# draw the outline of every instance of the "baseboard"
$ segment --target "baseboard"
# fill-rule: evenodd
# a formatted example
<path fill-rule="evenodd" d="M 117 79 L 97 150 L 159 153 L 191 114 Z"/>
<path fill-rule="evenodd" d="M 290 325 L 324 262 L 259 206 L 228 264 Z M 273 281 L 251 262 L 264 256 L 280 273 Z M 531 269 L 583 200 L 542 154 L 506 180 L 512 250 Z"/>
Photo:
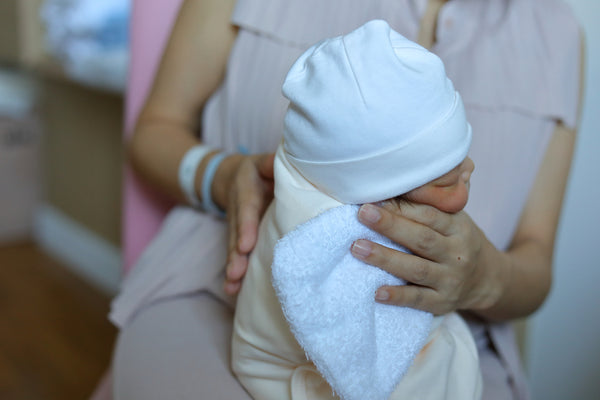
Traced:
<path fill-rule="evenodd" d="M 113 296 L 118 290 L 121 277 L 121 254 L 119 249 L 60 211 L 48 204 L 40 206 L 35 216 L 34 229 L 34 237 L 39 245 L 84 279 L 108 294 Z"/>

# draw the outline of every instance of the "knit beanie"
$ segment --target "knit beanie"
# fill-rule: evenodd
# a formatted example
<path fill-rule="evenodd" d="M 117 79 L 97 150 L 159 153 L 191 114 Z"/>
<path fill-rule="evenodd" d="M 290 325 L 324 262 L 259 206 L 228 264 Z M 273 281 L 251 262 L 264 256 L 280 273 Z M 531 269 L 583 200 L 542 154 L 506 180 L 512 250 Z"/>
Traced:
<path fill-rule="evenodd" d="M 292 66 L 283 85 L 283 95 L 291 101 L 284 121 L 284 150 L 289 161 L 304 177 L 321 191 L 343 203 L 356 204 L 379 201 L 401 195 L 450 171 L 466 157 L 471 142 L 471 128 L 467 121 L 462 100 L 447 77 L 442 61 L 429 51 L 392 30 L 385 21 L 373 20 L 346 35 L 325 40 L 309 48 Z"/>

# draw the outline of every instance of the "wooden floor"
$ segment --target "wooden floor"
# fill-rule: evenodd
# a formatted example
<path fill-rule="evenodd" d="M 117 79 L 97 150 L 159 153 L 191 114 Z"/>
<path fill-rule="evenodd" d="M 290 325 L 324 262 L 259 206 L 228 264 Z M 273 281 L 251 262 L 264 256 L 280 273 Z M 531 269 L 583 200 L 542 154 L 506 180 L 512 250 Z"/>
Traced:
<path fill-rule="evenodd" d="M 0 400 L 76 400 L 89 398 L 97 382 L 108 365 L 116 331 L 106 318 L 110 301 L 108 297 L 74 275 L 31 243 L 0 246 Z"/>

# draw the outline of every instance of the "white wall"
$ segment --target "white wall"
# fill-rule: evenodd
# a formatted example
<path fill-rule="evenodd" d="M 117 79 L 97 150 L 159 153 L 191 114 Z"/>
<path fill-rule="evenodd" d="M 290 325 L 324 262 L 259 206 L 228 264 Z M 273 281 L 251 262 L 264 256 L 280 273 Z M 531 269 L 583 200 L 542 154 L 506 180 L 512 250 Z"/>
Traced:
<path fill-rule="evenodd" d="M 553 291 L 545 306 L 530 320 L 526 359 L 531 381 L 534 399 L 555 400 L 571 399 L 584 400 L 600 400 L 600 191 L 600 0 L 568 0 L 585 31 L 586 41 L 586 87 L 582 122 L 555 252 L 555 277 Z"/>

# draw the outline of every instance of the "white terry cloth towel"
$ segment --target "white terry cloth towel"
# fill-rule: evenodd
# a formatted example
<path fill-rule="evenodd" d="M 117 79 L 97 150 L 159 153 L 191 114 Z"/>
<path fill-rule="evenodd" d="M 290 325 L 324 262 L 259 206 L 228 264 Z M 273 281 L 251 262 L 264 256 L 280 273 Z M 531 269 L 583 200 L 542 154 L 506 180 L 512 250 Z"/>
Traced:
<path fill-rule="evenodd" d="M 361 238 L 370 240 L 395 249 L 405 251 L 388 239 L 365 227 L 357 220 L 358 205 L 343 205 L 327 211 L 303 224 L 283 237 L 276 245 L 272 267 L 273 283 L 285 315 L 296 338 L 307 354 L 335 391 L 344 399 L 363 399 L 384 400 L 388 398 L 410 366 L 428 338 L 433 317 L 430 313 L 408 308 L 381 304 L 374 301 L 375 290 L 384 285 L 404 285 L 403 281 L 378 268 L 369 265 L 353 257 L 349 250 L 354 241 Z"/>
<path fill-rule="evenodd" d="M 262 220 L 257 243 L 237 302 L 232 343 L 232 368 L 244 386 L 254 398 L 279 400 L 288 399 L 316 400 L 341 398 L 349 400 L 380 399 L 479 399 L 481 395 L 481 378 L 476 347 L 468 327 L 456 313 L 435 317 L 422 312 L 374 304 L 374 289 L 380 282 L 401 283 L 378 269 L 348 259 L 352 240 L 365 236 L 392 245 L 356 223 L 356 207 L 346 206 L 318 190 L 291 165 L 281 144 L 275 157 L 275 199 Z M 271 281 L 271 268 L 275 243 L 282 238 L 278 253 L 289 244 L 289 258 L 305 259 L 304 265 L 275 266 L 275 284 L 283 302 L 281 307 Z M 318 219 L 294 231 L 298 227 L 330 209 L 340 217 L 350 217 L 348 221 L 325 224 L 317 230 L 303 227 L 317 227 Z M 349 260 L 351 271 L 344 271 L 342 260 Z M 346 231 L 337 241 L 325 238 Z M 298 240 L 307 238 L 314 247 L 303 245 Z M 286 270 L 294 282 L 284 282 Z M 327 263 L 321 262 L 328 257 L 336 260 Z M 354 277 L 354 272 L 363 270 L 362 275 Z M 333 279 L 320 279 L 329 273 Z M 307 293 L 314 289 L 314 299 Z"/>

